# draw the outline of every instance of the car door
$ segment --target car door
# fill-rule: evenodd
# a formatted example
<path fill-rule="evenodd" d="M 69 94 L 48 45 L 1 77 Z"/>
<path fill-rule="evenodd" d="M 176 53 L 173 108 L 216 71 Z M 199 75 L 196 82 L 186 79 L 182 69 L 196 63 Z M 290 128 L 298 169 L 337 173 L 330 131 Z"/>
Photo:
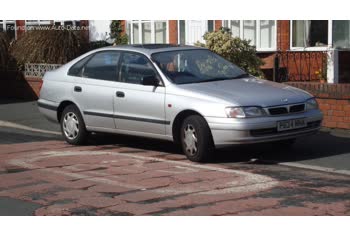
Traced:
<path fill-rule="evenodd" d="M 115 94 L 115 89 L 117 82 L 116 82 L 118 74 L 118 64 L 120 56 L 120 52 L 116 51 L 102 51 L 94 54 L 84 65 L 81 70 L 81 77 L 77 78 L 74 88 L 74 97 L 79 105 L 84 116 L 85 123 L 87 127 L 96 127 L 106 129 L 115 129 L 115 125 L 113 117 L 114 112 L 113 101 Z"/>
<path fill-rule="evenodd" d="M 116 128 L 122 130 L 165 135 L 165 128 L 166 124 L 170 124 L 165 120 L 165 111 L 164 107 L 165 101 L 165 86 L 146 86 L 141 84 L 144 77 L 154 77 L 160 79 L 154 67 L 147 57 L 141 54 L 129 52 L 123 52 L 121 58 L 119 73 L 119 81 L 117 89 L 115 93 L 114 113 Z"/>

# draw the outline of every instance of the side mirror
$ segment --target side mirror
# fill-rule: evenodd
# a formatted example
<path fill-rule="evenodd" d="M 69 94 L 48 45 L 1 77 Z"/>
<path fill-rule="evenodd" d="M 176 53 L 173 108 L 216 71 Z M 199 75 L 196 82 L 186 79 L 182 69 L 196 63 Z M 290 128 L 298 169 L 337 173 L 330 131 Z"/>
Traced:
<path fill-rule="evenodd" d="M 143 77 L 142 83 L 143 85 L 152 86 L 159 86 L 159 78 L 158 80 L 156 76 L 145 76 L 147 77 Z"/>

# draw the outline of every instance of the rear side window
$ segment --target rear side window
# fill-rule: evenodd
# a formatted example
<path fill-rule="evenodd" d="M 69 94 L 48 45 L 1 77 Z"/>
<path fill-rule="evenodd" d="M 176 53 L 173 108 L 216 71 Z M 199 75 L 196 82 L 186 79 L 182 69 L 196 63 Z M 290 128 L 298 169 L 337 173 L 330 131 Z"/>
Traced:
<path fill-rule="evenodd" d="M 120 53 L 116 51 L 106 51 L 104 52 L 100 52 L 95 54 L 85 65 L 83 69 L 83 77 L 97 79 L 112 81 L 116 81 L 117 79 L 117 74 L 118 62 L 120 57 Z"/>
<path fill-rule="evenodd" d="M 143 78 L 148 77 L 153 77 L 157 78 L 157 74 L 150 61 L 144 56 L 139 54 L 129 53 L 123 53 L 123 57 L 121 63 L 121 74 L 120 81 L 122 82 L 136 84 L 142 84 L 142 82 Z"/>
<path fill-rule="evenodd" d="M 82 70 L 85 64 L 91 57 L 91 55 L 87 57 L 86 57 L 79 61 L 70 68 L 68 72 L 68 75 L 72 76 L 76 76 L 80 77 L 81 75 Z"/>

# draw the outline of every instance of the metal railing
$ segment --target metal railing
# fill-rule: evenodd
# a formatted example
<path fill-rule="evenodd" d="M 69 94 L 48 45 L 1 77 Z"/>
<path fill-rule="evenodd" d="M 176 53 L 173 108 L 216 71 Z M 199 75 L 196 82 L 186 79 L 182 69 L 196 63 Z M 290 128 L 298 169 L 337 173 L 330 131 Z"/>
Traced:
<path fill-rule="evenodd" d="M 327 51 L 281 51 L 276 53 L 275 70 L 276 68 L 275 76 L 275 80 L 279 82 L 294 81 L 318 81 L 322 79 L 327 79 Z"/>

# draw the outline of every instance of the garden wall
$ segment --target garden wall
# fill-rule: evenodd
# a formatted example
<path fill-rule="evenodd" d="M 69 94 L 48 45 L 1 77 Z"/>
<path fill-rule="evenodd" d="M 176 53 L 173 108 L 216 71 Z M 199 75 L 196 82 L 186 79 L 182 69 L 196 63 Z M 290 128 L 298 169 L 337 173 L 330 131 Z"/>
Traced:
<path fill-rule="evenodd" d="M 323 127 L 333 128 L 350 129 L 350 84 L 331 84 L 313 83 L 289 82 L 285 84 L 300 88 L 309 92 L 315 96 L 324 115 Z"/>

